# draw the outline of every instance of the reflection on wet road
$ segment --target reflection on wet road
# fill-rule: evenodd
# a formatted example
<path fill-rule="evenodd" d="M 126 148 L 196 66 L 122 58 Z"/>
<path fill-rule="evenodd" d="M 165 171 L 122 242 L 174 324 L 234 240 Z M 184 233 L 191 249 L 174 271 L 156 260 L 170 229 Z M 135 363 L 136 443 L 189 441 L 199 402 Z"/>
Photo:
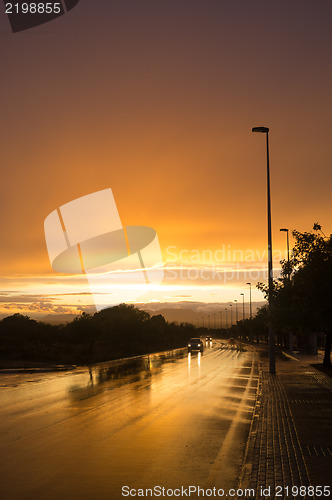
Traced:
<path fill-rule="evenodd" d="M 204 353 L 188 353 L 184 350 L 132 359 L 123 362 L 99 365 L 91 370 L 83 368 L 70 372 L 35 374 L 0 375 L 0 467 L 2 479 L 0 486 L 0 498 L 7 500 L 76 500 L 116 500 L 121 498 L 121 487 L 127 485 L 133 488 L 151 488 L 157 485 L 173 488 L 191 485 L 226 488 L 236 487 L 257 388 L 257 366 L 252 352 L 241 352 L 218 341 L 206 347 Z"/>

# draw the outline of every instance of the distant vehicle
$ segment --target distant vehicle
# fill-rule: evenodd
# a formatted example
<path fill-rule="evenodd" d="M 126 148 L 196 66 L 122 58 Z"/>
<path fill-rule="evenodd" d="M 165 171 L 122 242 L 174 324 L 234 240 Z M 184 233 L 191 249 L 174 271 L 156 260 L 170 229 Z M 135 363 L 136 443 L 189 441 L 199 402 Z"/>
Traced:
<path fill-rule="evenodd" d="M 192 338 L 188 343 L 187 348 L 188 346 L 188 352 L 195 351 L 195 350 L 198 351 L 203 352 L 204 347 L 203 346 L 203 341 L 199 338 Z"/>
<path fill-rule="evenodd" d="M 212 338 L 210 337 L 206 337 L 205 341 L 206 339 L 206 342 L 212 342 Z"/>
<path fill-rule="evenodd" d="M 229 338 L 229 344 L 231 345 L 235 345 L 235 339 L 233 338 Z"/>

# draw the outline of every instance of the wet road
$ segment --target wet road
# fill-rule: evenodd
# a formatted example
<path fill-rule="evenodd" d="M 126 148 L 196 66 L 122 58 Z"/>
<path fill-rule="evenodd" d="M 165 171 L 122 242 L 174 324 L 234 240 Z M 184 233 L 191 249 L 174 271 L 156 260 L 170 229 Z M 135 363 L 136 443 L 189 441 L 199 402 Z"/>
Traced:
<path fill-rule="evenodd" d="M 121 487 L 127 485 L 133 488 L 152 488 L 158 485 L 170 488 L 192 485 L 225 488 L 236 487 L 249 428 L 257 386 L 257 365 L 252 352 L 242 352 L 218 341 L 206 348 L 203 355 L 196 353 L 189 355 L 184 350 L 168 355 L 152 355 L 131 361 L 120 366 L 105 364 L 94 368 L 91 372 L 87 369 L 58 373 L 0 375 L 0 500 L 112 500 L 122 499 Z"/>

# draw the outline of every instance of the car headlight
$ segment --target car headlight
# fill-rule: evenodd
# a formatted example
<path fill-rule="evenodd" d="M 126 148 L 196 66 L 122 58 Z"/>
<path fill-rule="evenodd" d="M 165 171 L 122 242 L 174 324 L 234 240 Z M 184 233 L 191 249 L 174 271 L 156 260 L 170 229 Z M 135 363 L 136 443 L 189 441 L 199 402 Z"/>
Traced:
<path fill-rule="evenodd" d="M 191 344 L 188 344 L 188 347 L 191 347 Z"/>
<path fill-rule="evenodd" d="M 198 347 L 202 346 L 200 345 L 202 344 L 198 344 Z"/>

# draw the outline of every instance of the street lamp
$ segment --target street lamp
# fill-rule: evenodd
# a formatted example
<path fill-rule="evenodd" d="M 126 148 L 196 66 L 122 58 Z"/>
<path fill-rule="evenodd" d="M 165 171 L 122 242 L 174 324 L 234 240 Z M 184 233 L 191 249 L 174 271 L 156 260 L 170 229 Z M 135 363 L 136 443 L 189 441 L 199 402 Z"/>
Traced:
<path fill-rule="evenodd" d="M 238 311 L 237 304 L 238 306 L 237 301 L 237 300 L 234 300 L 236 307 L 236 324 L 238 324 Z"/>
<path fill-rule="evenodd" d="M 230 304 L 231 310 L 231 326 L 230 324 L 231 328 L 233 324 L 232 311 L 232 304 Z"/>
<path fill-rule="evenodd" d="M 288 280 L 290 280 L 290 268 L 289 251 L 289 229 L 287 228 L 281 228 L 280 231 L 282 232 L 286 232 L 287 234 L 287 272 Z"/>
<path fill-rule="evenodd" d="M 269 366 L 269 370 L 271 374 L 275 373 L 275 340 L 271 322 L 271 313 L 273 298 L 273 273 L 272 254 L 272 250 L 271 207 L 270 177 L 269 156 L 269 143 L 268 136 L 269 128 L 265 127 L 254 127 L 251 132 L 258 133 L 265 133 L 266 135 L 267 166 L 267 207 L 268 229 L 268 277 L 269 299 Z"/>
<path fill-rule="evenodd" d="M 220 312 L 221 323 L 220 324 L 221 331 L 222 329 L 222 311 L 218 311 Z"/>
<path fill-rule="evenodd" d="M 247 282 L 246 284 L 250 286 L 250 319 L 252 319 L 252 307 L 251 292 L 251 282 Z"/>
<path fill-rule="evenodd" d="M 243 307 L 243 312 L 242 310 L 243 314 L 243 318 L 242 318 L 244 321 L 245 313 L 244 298 L 244 293 L 240 293 L 241 297 L 242 295 L 243 305 L 242 303 Z"/>
<path fill-rule="evenodd" d="M 226 319 L 225 323 L 226 327 L 225 325 L 226 329 L 228 328 L 227 313 L 227 308 L 225 308 L 226 315 Z"/>

